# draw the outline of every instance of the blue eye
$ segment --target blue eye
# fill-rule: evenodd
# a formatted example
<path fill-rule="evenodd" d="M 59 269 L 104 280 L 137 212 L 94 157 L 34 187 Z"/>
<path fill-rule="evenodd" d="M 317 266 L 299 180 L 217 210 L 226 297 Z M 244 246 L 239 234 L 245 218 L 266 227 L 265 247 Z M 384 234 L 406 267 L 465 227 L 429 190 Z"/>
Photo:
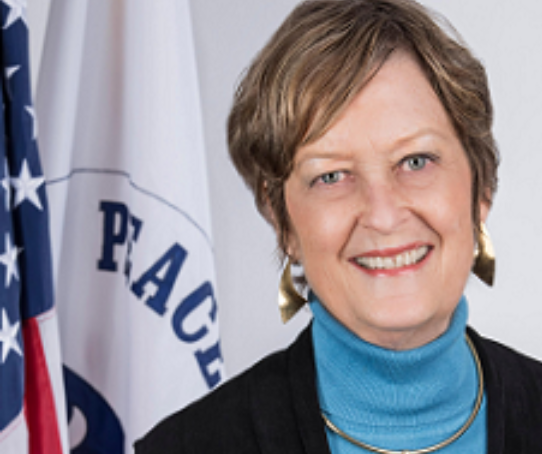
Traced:
<path fill-rule="evenodd" d="M 417 171 L 421 170 L 426 166 L 428 159 L 428 157 L 421 155 L 415 155 L 417 156 L 413 156 L 406 158 L 404 162 L 405 162 L 408 167 L 409 170 L 413 171 Z"/>
<path fill-rule="evenodd" d="M 338 171 L 332 171 L 334 172 L 329 172 L 320 176 L 319 178 L 324 184 L 329 185 L 336 183 L 341 180 L 342 176 L 342 172 Z"/>

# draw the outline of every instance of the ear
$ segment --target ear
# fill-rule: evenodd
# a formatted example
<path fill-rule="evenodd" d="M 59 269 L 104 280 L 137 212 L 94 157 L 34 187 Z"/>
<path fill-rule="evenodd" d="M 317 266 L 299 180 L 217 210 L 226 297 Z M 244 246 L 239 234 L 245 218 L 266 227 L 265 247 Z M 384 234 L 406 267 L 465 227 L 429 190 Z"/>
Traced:
<path fill-rule="evenodd" d="M 278 234 L 279 229 L 277 220 L 274 212 L 271 207 L 269 200 L 266 197 L 265 202 L 266 203 L 262 206 L 261 213 L 266 221 L 271 225 L 274 231 Z"/>
<path fill-rule="evenodd" d="M 298 238 L 296 234 L 290 230 L 287 235 L 287 240 L 286 238 L 287 243 L 285 248 L 287 254 L 291 259 L 293 263 L 298 264 L 301 262 L 301 256 L 300 252 L 301 250 Z"/>
<path fill-rule="evenodd" d="M 297 238 L 290 228 L 286 233 L 285 238 L 281 238 L 282 234 L 281 227 L 271 203 L 268 190 L 268 183 L 265 181 L 262 186 L 262 196 L 264 204 L 261 207 L 261 212 L 266 221 L 270 223 L 274 230 L 276 235 L 278 244 L 281 250 L 295 263 L 299 262 L 298 250 L 299 250 Z"/>
<path fill-rule="evenodd" d="M 260 211 L 266 221 L 272 226 L 276 233 L 278 232 L 278 223 L 274 211 L 273 211 L 269 195 L 268 183 L 267 181 L 263 181 L 261 186 L 259 198 L 263 203 L 259 204 Z"/>
<path fill-rule="evenodd" d="M 261 208 L 261 212 L 266 221 L 272 226 L 275 232 L 279 247 L 287 256 L 291 258 L 293 262 L 297 262 L 296 248 L 294 245 L 295 241 L 293 241 L 292 235 L 289 231 L 283 241 L 281 237 L 282 233 L 280 227 L 276 214 L 272 207 L 267 191 L 267 184 L 264 182 L 264 204 Z M 280 243 L 284 242 L 284 244 Z"/>
<path fill-rule="evenodd" d="M 485 201 L 481 201 L 479 206 L 480 220 L 481 222 L 485 223 L 489 213 L 490 208 L 490 204 L 489 203 Z"/>

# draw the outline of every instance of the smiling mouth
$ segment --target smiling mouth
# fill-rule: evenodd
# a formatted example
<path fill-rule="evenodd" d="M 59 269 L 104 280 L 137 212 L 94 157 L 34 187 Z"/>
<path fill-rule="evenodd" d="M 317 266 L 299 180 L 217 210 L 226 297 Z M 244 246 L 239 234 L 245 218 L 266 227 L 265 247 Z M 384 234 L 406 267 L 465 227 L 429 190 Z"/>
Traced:
<path fill-rule="evenodd" d="M 368 270 L 395 270 L 413 266 L 421 262 L 428 254 L 431 248 L 427 244 L 414 249 L 390 256 L 365 256 L 357 257 L 354 259 L 357 264 Z"/>

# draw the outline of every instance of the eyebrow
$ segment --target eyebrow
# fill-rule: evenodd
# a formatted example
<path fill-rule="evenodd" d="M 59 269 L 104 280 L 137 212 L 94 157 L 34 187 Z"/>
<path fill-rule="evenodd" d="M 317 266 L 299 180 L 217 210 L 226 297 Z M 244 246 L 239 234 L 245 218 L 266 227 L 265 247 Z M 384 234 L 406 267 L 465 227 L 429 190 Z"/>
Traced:
<path fill-rule="evenodd" d="M 306 155 L 299 159 L 295 163 L 295 167 L 298 168 L 313 162 L 330 160 L 337 161 L 344 161 L 352 159 L 352 153 L 350 152 L 328 150 L 330 151 L 324 151 L 308 150 Z"/>
<path fill-rule="evenodd" d="M 395 141 L 393 148 L 398 148 L 416 140 L 427 137 L 435 137 L 441 139 L 448 140 L 448 135 L 444 134 L 437 130 L 433 128 L 421 128 L 413 133 L 401 137 Z"/>
<path fill-rule="evenodd" d="M 307 144 L 306 155 L 299 159 L 295 166 L 298 167 L 308 161 L 315 160 L 335 160 L 339 161 L 351 159 L 353 152 L 334 149 L 325 150 L 313 149 L 310 146 L 314 144 Z M 422 128 L 412 133 L 410 133 L 395 140 L 390 148 L 392 150 L 396 150 L 409 144 L 410 143 L 423 138 L 434 138 L 448 140 L 448 136 L 443 134 L 434 128 Z"/>

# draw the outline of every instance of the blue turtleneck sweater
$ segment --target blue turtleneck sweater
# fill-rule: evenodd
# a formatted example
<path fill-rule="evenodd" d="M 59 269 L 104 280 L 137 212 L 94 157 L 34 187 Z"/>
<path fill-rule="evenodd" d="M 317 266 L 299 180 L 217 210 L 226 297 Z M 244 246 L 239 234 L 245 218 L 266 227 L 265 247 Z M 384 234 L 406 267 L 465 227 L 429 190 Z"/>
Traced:
<path fill-rule="evenodd" d="M 474 360 L 465 339 L 465 332 L 468 313 L 467 304 L 464 298 L 460 301 L 447 331 L 437 339 L 422 347 L 406 351 L 392 351 L 365 342 L 334 319 L 317 299 L 313 298 L 310 302 L 314 317 L 312 330 L 317 376 L 317 388 L 320 406 L 325 415 L 340 429 L 356 439 L 377 447 L 393 450 L 410 450 L 428 447 L 447 439 L 465 423 L 472 411 L 477 393 L 478 379 Z M 439 450 L 437 454 L 484 454 L 486 450 L 486 405 L 485 400 L 475 421 L 464 435 L 447 447 Z M 357 454 L 369 452 L 352 444 L 328 429 L 327 434 L 331 452 L 335 454 Z"/>

